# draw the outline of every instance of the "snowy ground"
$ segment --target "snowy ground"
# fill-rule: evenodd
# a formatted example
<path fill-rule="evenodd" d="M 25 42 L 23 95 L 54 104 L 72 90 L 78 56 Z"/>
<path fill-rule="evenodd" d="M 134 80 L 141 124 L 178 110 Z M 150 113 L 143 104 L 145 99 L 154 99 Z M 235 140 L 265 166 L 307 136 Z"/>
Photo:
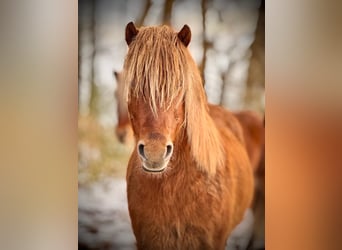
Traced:
<path fill-rule="evenodd" d="M 92 249 L 134 249 L 134 245 L 135 239 L 131 228 L 127 205 L 126 190 L 126 183 L 124 179 L 113 179 L 95 183 L 88 186 L 79 186 L 79 193 L 79 249 Z"/>
<path fill-rule="evenodd" d="M 79 249 L 107 249 L 124 250 L 135 249 L 135 239 L 131 228 L 127 205 L 126 190 L 126 183 L 124 178 L 112 178 L 86 185 L 79 185 L 79 195 L 78 199 L 79 205 Z M 249 209 L 246 213 L 244 221 L 236 228 L 228 240 L 226 249 L 232 250 L 237 249 L 241 250 L 246 248 L 252 233 L 253 215 Z"/>

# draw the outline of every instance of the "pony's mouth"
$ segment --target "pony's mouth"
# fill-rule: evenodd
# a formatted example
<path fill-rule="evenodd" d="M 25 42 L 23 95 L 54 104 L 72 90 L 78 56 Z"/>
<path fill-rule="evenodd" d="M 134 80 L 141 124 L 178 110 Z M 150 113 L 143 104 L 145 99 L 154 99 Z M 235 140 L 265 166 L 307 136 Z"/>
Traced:
<path fill-rule="evenodd" d="M 142 167 L 144 171 L 151 173 L 160 173 L 164 171 L 167 167 L 169 160 L 170 159 L 167 159 L 160 163 L 156 162 L 152 162 L 145 160 L 142 161 Z"/>

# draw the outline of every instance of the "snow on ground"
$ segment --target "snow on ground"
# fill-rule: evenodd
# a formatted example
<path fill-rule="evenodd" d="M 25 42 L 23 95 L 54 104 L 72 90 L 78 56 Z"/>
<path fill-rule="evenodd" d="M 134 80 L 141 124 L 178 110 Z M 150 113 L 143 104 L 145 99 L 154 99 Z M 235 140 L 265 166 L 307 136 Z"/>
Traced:
<path fill-rule="evenodd" d="M 80 186 L 79 189 L 79 244 L 79 249 L 107 249 L 134 249 L 135 243 L 135 239 L 132 231 L 127 207 L 126 188 L 126 183 L 124 179 L 113 179 L 94 183 L 86 186 Z"/>
<path fill-rule="evenodd" d="M 124 178 L 111 178 L 89 184 L 79 186 L 79 194 L 78 198 L 79 206 L 79 249 L 107 249 L 124 250 L 135 249 L 135 239 L 131 228 L 130 219 L 128 212 L 126 192 L 126 182 Z M 226 250 L 246 249 L 252 233 L 252 227 L 254 219 L 251 210 L 247 210 L 244 221 L 238 225 L 227 242 Z"/>

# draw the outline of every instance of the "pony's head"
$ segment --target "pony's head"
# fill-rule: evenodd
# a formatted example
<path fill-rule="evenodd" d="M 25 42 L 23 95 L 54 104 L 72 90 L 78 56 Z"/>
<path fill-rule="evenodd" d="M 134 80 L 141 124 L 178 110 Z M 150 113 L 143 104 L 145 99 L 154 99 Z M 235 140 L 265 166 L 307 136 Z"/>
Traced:
<path fill-rule="evenodd" d="M 131 21 L 126 27 L 126 41 L 129 47 L 124 66 L 124 81 L 127 88 L 127 99 L 129 115 L 137 143 L 137 151 L 144 170 L 150 172 L 162 172 L 167 166 L 174 153 L 190 149 L 192 157 L 196 162 L 200 169 L 211 173 L 215 172 L 217 165 L 222 165 L 224 157 L 222 143 L 217 129 L 209 115 L 205 92 L 198 69 L 187 48 L 191 38 L 190 28 L 186 25 L 178 32 L 167 26 L 151 27 L 142 27 L 137 29 Z M 211 155 L 211 150 L 215 150 L 215 157 Z"/>
<path fill-rule="evenodd" d="M 130 142 L 133 139 L 131 126 L 128 115 L 126 99 L 125 93 L 125 89 L 124 85 L 122 72 L 113 71 L 113 73 L 116 79 L 117 85 L 117 87 L 114 94 L 117 102 L 117 106 L 118 122 L 115 128 L 115 133 L 118 139 L 121 143 L 126 144 Z"/>

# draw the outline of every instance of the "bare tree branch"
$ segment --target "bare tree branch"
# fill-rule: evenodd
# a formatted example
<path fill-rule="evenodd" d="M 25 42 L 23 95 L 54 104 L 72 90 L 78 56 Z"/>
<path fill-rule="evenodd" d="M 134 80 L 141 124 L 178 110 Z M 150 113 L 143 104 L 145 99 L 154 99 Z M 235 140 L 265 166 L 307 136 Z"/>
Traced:
<path fill-rule="evenodd" d="M 163 14 L 163 18 L 162 23 L 167 25 L 171 25 L 171 20 L 172 12 L 173 2 L 175 1 L 171 0 L 165 0 L 164 5 Z"/>
<path fill-rule="evenodd" d="M 145 20 L 149 11 L 151 6 L 152 6 L 152 1 L 150 0 L 146 0 L 145 3 L 144 9 L 142 13 L 142 14 L 139 19 L 136 20 L 135 25 L 139 27 L 143 25 L 144 25 Z"/>
<path fill-rule="evenodd" d="M 201 63 L 199 67 L 200 69 L 203 85 L 204 87 L 205 85 L 205 74 L 206 58 L 207 60 L 206 56 L 209 44 L 206 38 L 206 18 L 207 4 L 207 0 L 201 0 L 201 5 L 202 23 L 202 32 L 203 30 L 202 40 L 203 54 Z"/>

